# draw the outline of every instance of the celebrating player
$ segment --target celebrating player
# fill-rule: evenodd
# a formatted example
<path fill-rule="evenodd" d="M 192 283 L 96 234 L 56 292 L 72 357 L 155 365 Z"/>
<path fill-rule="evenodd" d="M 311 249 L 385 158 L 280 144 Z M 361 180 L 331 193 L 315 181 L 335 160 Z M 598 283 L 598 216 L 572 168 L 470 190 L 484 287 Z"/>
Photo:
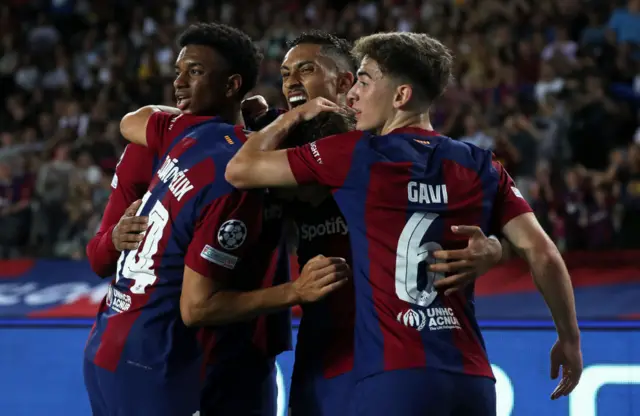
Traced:
<path fill-rule="evenodd" d="M 240 123 L 240 99 L 256 82 L 259 58 L 249 38 L 237 30 L 221 25 L 198 25 L 190 28 L 181 37 L 182 50 L 177 62 L 176 94 L 181 115 L 170 114 L 149 106 L 127 116 L 120 126 L 125 137 L 149 147 L 162 163 L 141 202 L 138 215 L 149 219 L 143 239 L 123 251 L 118 262 L 117 277 L 101 307 L 86 348 L 85 378 L 94 414 L 192 414 L 200 408 L 200 380 L 202 364 L 209 364 L 207 381 L 212 385 L 211 396 L 204 394 L 202 414 L 274 414 L 276 403 L 260 390 L 273 390 L 273 357 L 285 348 L 289 334 L 257 321 L 219 327 L 214 331 L 201 331 L 188 327 L 218 324 L 243 320 L 302 301 L 310 301 L 330 290 L 326 285 L 340 278 L 344 270 L 335 259 L 316 259 L 307 266 L 302 283 L 255 290 L 248 297 L 243 291 L 259 288 L 272 274 L 274 249 L 278 241 L 278 233 L 258 234 L 262 226 L 263 193 L 244 193 L 236 191 L 224 181 L 221 168 L 240 145 L 239 128 L 226 124 L 222 120 Z M 282 334 L 275 343 L 261 340 L 265 332 Z M 251 250 L 252 262 L 242 262 L 243 253 Z M 209 180 L 217 168 L 219 173 L 212 184 Z M 266 248 L 265 238 L 271 240 L 270 250 Z M 204 114 L 219 114 L 215 118 Z"/>
<path fill-rule="evenodd" d="M 350 283 L 320 303 L 305 305 L 299 331 L 290 398 L 291 415 L 329 415 L 342 414 L 347 407 L 351 397 L 353 384 L 349 373 L 353 364 L 353 328 L 355 316 L 353 285 Z M 342 105 L 346 104 L 346 96 L 354 81 L 355 64 L 348 42 L 321 31 L 312 31 L 301 35 L 289 44 L 290 48 L 281 66 L 283 95 L 288 98 L 289 110 L 317 97 L 323 97 Z M 347 223 L 327 188 L 311 184 L 298 190 L 296 199 L 285 204 L 285 212 L 296 222 L 298 233 L 297 253 L 299 262 L 302 266 L 315 255 L 320 254 L 351 259 L 351 253 Z M 470 227 L 474 235 L 471 240 L 473 250 L 451 252 L 441 251 L 438 255 L 449 256 L 462 255 L 461 262 L 437 265 L 444 271 L 460 270 L 459 274 L 452 276 L 454 287 L 448 290 L 455 290 L 500 260 L 501 248 L 499 241 L 487 239 L 482 232 Z M 344 132 L 353 129 L 348 118 L 335 113 L 326 113 L 309 121 L 298 125 L 290 134 L 286 146 L 306 143 L 330 134 Z M 453 283 L 442 280 L 445 286 Z M 459 227 L 466 232 L 469 227 Z"/>
<path fill-rule="evenodd" d="M 357 82 L 350 91 L 359 131 L 334 136 L 297 148 L 278 151 L 260 151 L 276 148 L 296 124 L 337 107 L 330 101 L 319 98 L 297 107 L 251 137 L 226 167 L 226 177 L 236 187 L 245 188 L 319 183 L 332 188 L 337 203 L 349 224 L 356 294 L 354 373 L 358 382 L 353 396 L 352 413 L 358 415 L 423 415 L 426 408 L 433 415 L 491 415 L 496 413 L 493 375 L 474 313 L 472 288 L 442 297 L 433 285 L 444 276 L 424 266 L 436 262 L 431 253 L 441 248 L 456 249 L 464 242 L 451 230 L 454 224 L 475 223 L 486 233 L 499 230 L 523 253 L 530 266 L 535 281 L 550 308 L 559 337 L 551 352 L 552 372 L 555 376 L 562 365 L 563 377 L 551 398 L 569 394 L 578 383 L 582 369 L 582 357 L 572 289 L 568 273 L 556 247 L 544 232 L 507 173 L 488 151 L 438 135 L 432 129 L 428 114 L 429 105 L 442 93 L 451 76 L 452 55 L 441 43 L 423 34 L 389 33 L 363 37 L 353 49 L 361 61 Z"/>

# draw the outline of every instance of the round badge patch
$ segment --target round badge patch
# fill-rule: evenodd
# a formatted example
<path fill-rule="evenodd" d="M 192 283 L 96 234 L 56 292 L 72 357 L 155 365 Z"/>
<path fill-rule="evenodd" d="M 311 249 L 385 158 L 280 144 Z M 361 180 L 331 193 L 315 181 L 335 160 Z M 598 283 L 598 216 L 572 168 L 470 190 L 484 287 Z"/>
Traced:
<path fill-rule="evenodd" d="M 242 221 L 233 219 L 223 223 L 218 232 L 218 240 L 221 247 L 227 250 L 234 250 L 240 247 L 244 242 L 247 236 L 247 227 Z"/>

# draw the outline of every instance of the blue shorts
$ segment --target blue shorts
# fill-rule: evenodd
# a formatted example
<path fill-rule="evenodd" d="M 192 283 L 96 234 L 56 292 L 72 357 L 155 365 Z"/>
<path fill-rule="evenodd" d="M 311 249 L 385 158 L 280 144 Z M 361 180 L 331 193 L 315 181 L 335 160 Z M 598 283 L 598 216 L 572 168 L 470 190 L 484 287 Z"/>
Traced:
<path fill-rule="evenodd" d="M 202 393 L 201 406 L 201 416 L 276 416 L 277 410 L 277 394 L 275 358 L 251 357 L 245 357 L 244 359 L 208 367 L 206 383 Z"/>
<path fill-rule="evenodd" d="M 414 416 L 496 416 L 496 397 L 494 380 L 485 377 L 471 376 L 428 369 L 407 369 L 385 372 L 368 377 L 358 382 L 355 387 L 351 411 L 351 416 L 387 416 L 391 415 Z"/>
<path fill-rule="evenodd" d="M 200 394 L 202 385 L 198 376 L 198 365 L 188 368 L 179 376 L 169 380 L 163 379 L 154 371 L 130 365 L 112 372 L 97 366 L 92 362 L 85 359 L 83 368 L 85 385 L 89 396 L 93 416 L 138 416 L 143 415 L 166 416 L 193 416 L 199 409 Z"/>
<path fill-rule="evenodd" d="M 291 412 L 290 416 L 329 416 L 344 415 L 347 411 L 353 392 L 353 385 L 352 372 L 348 372 L 332 378 L 326 378 L 319 376 L 300 381 L 293 381 L 291 389 L 291 395 L 289 403 Z"/>

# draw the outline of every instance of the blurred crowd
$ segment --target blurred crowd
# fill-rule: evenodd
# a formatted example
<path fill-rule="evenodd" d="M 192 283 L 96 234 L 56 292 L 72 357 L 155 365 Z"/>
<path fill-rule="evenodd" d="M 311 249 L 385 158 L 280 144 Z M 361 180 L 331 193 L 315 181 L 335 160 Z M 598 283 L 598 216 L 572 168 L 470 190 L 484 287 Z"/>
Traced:
<path fill-rule="evenodd" d="M 361 0 L 357 1 L 297 0 L 252 1 L 151 0 L 136 2 L 121 0 L 4 0 L 0 6 L 0 88 L 3 98 L 0 108 L 0 257 L 30 255 L 82 258 L 87 241 L 96 231 L 110 191 L 111 178 L 124 144 L 119 134 L 119 120 L 126 112 L 148 104 L 174 105 L 172 83 L 176 35 L 192 21 L 220 21 L 243 29 L 259 43 L 265 54 L 260 85 L 254 90 L 276 106 L 285 106 L 280 93 L 280 64 L 287 42 L 307 28 L 319 28 L 352 40 L 377 31 L 423 31 L 440 39 L 456 53 L 455 82 L 433 108 L 433 123 L 441 133 L 494 151 L 498 159 L 506 166 L 543 225 L 561 249 L 640 248 L 640 188 L 640 1 L 516 0 Z"/>

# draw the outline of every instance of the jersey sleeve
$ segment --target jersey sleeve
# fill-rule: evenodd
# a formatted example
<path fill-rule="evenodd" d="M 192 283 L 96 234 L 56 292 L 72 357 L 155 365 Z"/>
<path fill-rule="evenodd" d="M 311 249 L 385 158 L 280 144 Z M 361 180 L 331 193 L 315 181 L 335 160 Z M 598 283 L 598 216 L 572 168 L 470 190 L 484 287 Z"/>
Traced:
<path fill-rule="evenodd" d="M 192 240 L 188 248 L 185 260 L 185 265 L 204 276 L 217 279 L 227 277 L 247 255 L 250 248 L 255 245 L 262 228 L 262 191 L 241 192 L 235 189 L 232 193 L 216 199 L 203 209 L 196 223 Z"/>
<path fill-rule="evenodd" d="M 171 142 L 172 138 L 170 134 L 170 126 L 179 119 L 182 115 L 171 114 L 163 111 L 156 111 L 151 114 L 147 123 L 146 130 L 147 147 L 156 155 L 161 156 L 165 154 Z"/>
<path fill-rule="evenodd" d="M 497 172 L 498 178 L 498 188 L 494 206 L 493 218 L 494 222 L 494 227 L 493 232 L 499 234 L 504 226 L 512 219 L 520 215 L 533 211 L 518 189 L 510 176 L 501 164 L 494 159 L 492 162 L 492 167 Z"/>
<path fill-rule="evenodd" d="M 138 199 L 142 198 L 150 182 L 153 172 L 153 156 L 148 148 L 130 143 L 125 149 L 117 166 L 111 183 L 112 191 L 109 197 L 98 232 L 88 243 L 86 251 L 91 268 L 98 276 L 105 277 L 113 275 L 116 271 L 117 261 L 120 254 L 113 244 L 111 236 L 113 230 L 129 205 Z"/>
<path fill-rule="evenodd" d="M 366 134 L 359 130 L 327 137 L 302 146 L 292 148 L 287 150 L 288 161 L 293 174 L 298 184 L 317 183 L 336 189 L 342 187 L 351 168 L 354 151 L 357 144 Z"/>

